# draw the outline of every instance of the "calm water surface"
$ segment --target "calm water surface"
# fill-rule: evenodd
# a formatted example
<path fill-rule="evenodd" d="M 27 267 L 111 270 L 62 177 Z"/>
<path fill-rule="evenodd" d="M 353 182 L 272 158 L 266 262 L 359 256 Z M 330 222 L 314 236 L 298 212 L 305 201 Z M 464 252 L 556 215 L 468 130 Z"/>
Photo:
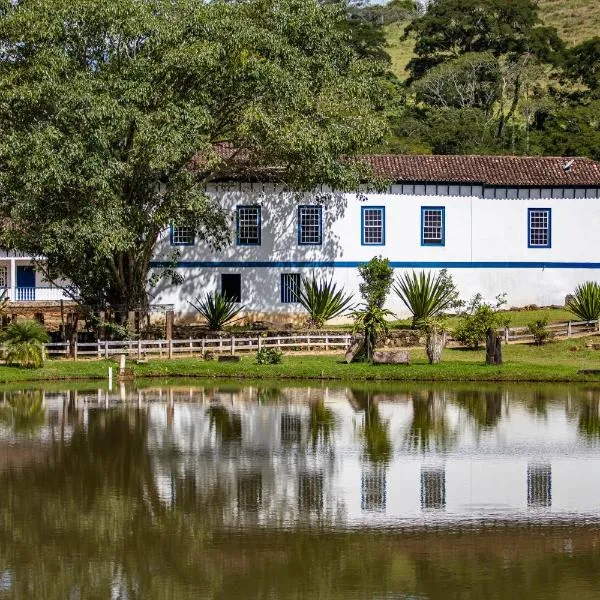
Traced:
<path fill-rule="evenodd" d="M 55 387 L 0 392 L 0 598 L 45 599 L 313 599 L 600 599 L 600 388 L 568 386 L 460 386 L 265 387 L 195 382 L 162 387 L 98 389 L 92 387 L 64 390 Z"/>

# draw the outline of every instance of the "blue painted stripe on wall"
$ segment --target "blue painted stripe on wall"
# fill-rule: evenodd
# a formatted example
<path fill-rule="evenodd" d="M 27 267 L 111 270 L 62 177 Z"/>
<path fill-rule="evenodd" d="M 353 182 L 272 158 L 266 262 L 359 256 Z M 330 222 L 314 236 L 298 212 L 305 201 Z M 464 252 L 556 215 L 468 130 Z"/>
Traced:
<path fill-rule="evenodd" d="M 179 261 L 174 266 L 172 262 L 153 261 L 149 265 L 154 268 L 277 268 L 357 268 L 369 261 L 222 261 Z M 409 262 L 390 261 L 390 266 L 397 268 L 437 268 L 460 269 L 464 268 L 533 269 L 600 269 L 600 263 L 582 262 Z"/>

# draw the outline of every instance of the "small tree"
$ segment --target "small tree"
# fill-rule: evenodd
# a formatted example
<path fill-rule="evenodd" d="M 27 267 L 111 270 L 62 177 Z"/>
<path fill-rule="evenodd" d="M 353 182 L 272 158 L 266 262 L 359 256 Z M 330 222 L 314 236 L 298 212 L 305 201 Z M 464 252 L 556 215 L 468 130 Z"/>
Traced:
<path fill-rule="evenodd" d="M 463 345 L 473 349 L 478 349 L 480 344 L 486 339 L 488 329 L 495 329 L 509 325 L 509 318 L 502 316 L 497 310 L 506 303 L 506 294 L 501 294 L 496 297 L 496 304 L 484 303 L 481 294 L 477 294 L 472 298 L 464 312 L 460 315 L 458 324 L 454 333 L 454 338 Z"/>
<path fill-rule="evenodd" d="M 386 318 L 395 316 L 390 310 L 382 308 L 376 305 L 363 304 L 359 309 L 353 311 L 351 315 L 354 319 L 353 334 L 362 333 L 364 341 L 364 354 L 369 362 L 376 347 L 377 341 L 381 334 L 387 334 L 388 326 Z"/>
<path fill-rule="evenodd" d="M 533 321 L 528 324 L 528 328 L 529 332 L 534 336 L 534 345 L 542 345 L 552 337 L 552 332 L 548 330 L 547 326 L 548 324 L 548 317 L 546 316 L 540 319 Z"/>
<path fill-rule="evenodd" d="M 393 282 L 393 269 L 389 264 L 389 260 L 380 256 L 372 258 L 369 262 L 359 267 L 359 273 L 363 280 L 359 285 L 359 290 L 365 304 L 383 307 L 388 296 Z"/>

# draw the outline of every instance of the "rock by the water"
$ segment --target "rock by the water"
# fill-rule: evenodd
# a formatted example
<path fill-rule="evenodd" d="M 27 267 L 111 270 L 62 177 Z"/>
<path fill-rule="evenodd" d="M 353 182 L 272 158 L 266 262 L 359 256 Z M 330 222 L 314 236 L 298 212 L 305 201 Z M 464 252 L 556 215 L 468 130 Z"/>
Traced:
<path fill-rule="evenodd" d="M 409 354 L 405 351 L 397 351 L 391 352 L 375 351 L 372 356 L 373 364 L 409 364 Z"/>
<path fill-rule="evenodd" d="M 348 364 L 352 362 L 360 351 L 362 347 L 362 340 L 358 340 L 351 343 L 347 349 L 345 355 L 345 360 Z"/>

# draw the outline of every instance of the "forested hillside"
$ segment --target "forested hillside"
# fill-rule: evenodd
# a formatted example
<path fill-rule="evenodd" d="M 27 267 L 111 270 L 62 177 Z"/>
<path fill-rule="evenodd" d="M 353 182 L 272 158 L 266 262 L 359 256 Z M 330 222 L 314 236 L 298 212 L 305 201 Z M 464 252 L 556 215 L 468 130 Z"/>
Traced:
<path fill-rule="evenodd" d="M 381 151 L 452 154 L 464 153 L 582 155 L 600 159 L 600 6 L 596 0 L 481 0 L 431 0 L 426 11 L 410 0 L 394 0 L 383 6 L 364 6 L 352 12 L 353 35 L 387 70 L 395 101 L 389 112 L 390 134 Z"/>

